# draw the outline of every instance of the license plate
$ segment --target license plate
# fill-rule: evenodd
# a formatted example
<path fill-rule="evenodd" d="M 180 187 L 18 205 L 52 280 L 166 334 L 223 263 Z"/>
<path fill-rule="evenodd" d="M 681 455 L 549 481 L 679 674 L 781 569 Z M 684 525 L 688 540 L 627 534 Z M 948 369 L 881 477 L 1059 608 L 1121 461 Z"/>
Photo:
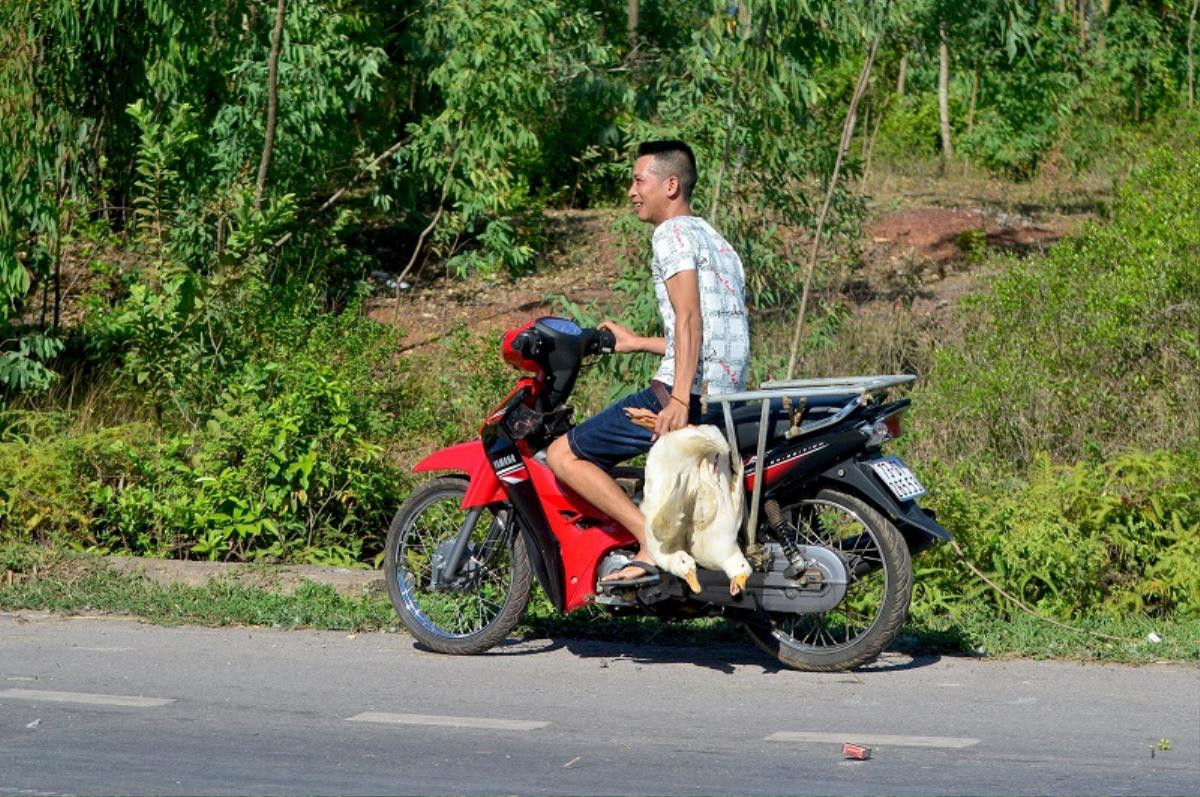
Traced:
<path fill-rule="evenodd" d="M 880 478 L 900 501 L 912 500 L 926 494 L 926 490 L 911 470 L 897 457 L 885 457 L 868 463 Z"/>

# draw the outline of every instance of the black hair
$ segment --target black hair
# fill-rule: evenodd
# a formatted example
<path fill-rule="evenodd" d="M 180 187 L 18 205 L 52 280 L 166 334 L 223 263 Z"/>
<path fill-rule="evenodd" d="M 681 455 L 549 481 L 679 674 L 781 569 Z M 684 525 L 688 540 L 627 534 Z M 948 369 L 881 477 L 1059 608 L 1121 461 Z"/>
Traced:
<path fill-rule="evenodd" d="M 697 171 L 696 160 L 693 150 L 681 140 L 656 140 L 641 143 L 638 148 L 637 157 L 652 155 L 656 165 L 655 173 L 663 177 L 675 176 L 679 181 L 684 199 L 690 201 L 693 190 L 697 180 Z"/>

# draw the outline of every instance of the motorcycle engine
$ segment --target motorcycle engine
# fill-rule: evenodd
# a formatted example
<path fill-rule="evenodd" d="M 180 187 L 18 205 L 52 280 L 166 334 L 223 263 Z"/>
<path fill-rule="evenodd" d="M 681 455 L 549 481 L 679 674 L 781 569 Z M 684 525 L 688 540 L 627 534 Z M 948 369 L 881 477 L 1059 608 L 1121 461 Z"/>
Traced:
<path fill-rule="evenodd" d="M 623 549 L 618 549 L 608 553 L 601 561 L 599 567 L 599 578 L 602 579 L 613 573 L 620 571 L 633 561 L 633 552 Z"/>

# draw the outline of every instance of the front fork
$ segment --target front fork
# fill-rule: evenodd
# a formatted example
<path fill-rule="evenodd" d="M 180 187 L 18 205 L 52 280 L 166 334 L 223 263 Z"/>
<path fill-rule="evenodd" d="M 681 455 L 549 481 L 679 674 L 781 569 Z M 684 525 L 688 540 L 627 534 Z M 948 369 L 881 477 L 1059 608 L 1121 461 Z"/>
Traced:
<path fill-rule="evenodd" d="M 489 560 L 498 545 L 509 538 L 513 525 L 513 512 L 505 511 L 503 523 L 498 517 L 493 520 L 483 541 L 475 550 L 471 551 L 470 540 L 482 514 L 484 506 L 470 508 L 452 544 L 442 559 L 440 550 L 435 556 L 431 585 L 433 589 L 454 589 L 466 586 L 467 580 L 478 567 Z"/>

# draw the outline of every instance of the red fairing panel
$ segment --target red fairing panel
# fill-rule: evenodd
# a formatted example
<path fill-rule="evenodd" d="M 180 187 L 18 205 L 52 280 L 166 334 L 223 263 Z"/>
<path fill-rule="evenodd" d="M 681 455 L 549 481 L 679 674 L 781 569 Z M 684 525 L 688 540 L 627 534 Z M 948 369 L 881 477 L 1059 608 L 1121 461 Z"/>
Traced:
<path fill-rule="evenodd" d="M 590 518 L 606 518 L 603 514 L 591 507 L 580 497 L 574 494 L 568 497 L 550 469 L 536 460 L 526 458 L 526 465 L 553 532 L 559 540 L 564 572 L 565 600 L 564 610 L 568 612 L 586 605 L 595 593 L 598 564 L 607 552 L 618 547 L 637 547 L 636 539 L 626 530 L 609 519 L 602 525 L 580 528 L 577 522 L 584 518 L 584 511 Z"/>
<path fill-rule="evenodd" d="M 437 451 L 417 463 L 413 468 L 414 472 L 445 470 L 465 473 L 470 480 L 462 505 L 464 509 L 486 505 L 494 502 L 508 499 L 486 456 L 481 441 L 475 440 Z"/>

